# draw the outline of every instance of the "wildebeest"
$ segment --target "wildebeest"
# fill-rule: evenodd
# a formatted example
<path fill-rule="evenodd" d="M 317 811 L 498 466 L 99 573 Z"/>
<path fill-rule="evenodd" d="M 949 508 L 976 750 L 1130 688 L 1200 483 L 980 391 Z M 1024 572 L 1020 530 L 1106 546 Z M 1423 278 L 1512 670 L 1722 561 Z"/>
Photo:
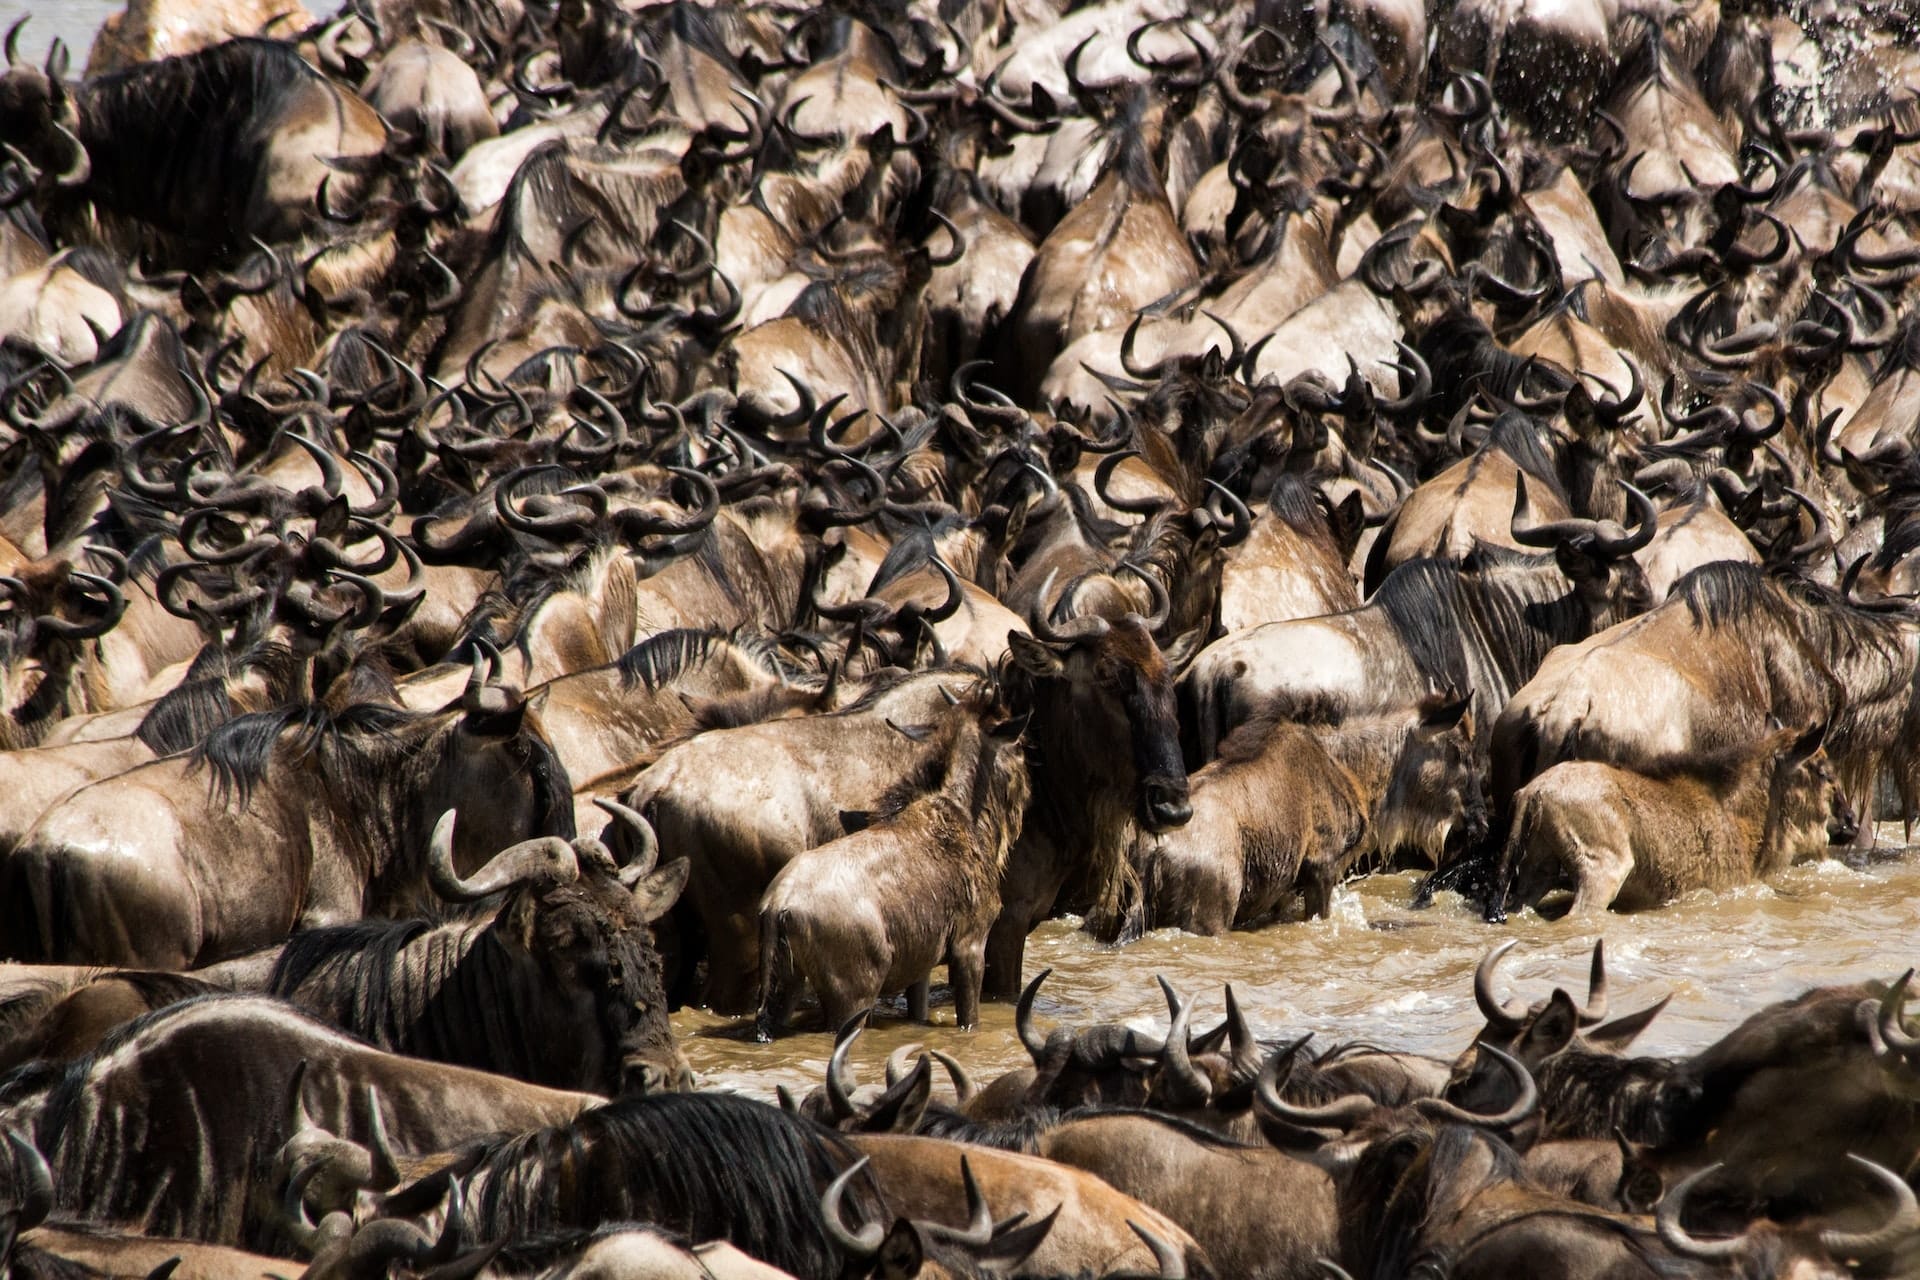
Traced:
<path fill-rule="evenodd" d="M 1094 614 L 1055 625 L 1044 617 L 1044 604 L 1030 616 L 1034 634 L 1009 633 L 1016 704 L 1030 700 L 1029 765 L 1047 783 L 1036 790 L 1002 884 L 1002 909 L 988 940 L 985 990 L 998 997 L 1012 996 L 1019 989 L 1026 934 L 1055 908 L 1065 892 L 1085 903 L 1096 928 L 1117 930 L 1131 871 L 1125 854 L 1131 830 L 1166 831 L 1184 825 L 1192 816 L 1185 763 L 1180 748 L 1173 680 L 1194 636 L 1163 650 L 1153 636 L 1168 614 L 1164 589 L 1159 589 L 1159 608 L 1151 619 L 1129 611 L 1114 621 Z"/>
<path fill-rule="evenodd" d="M 1508 887 L 1507 905 L 1535 905 L 1550 889 L 1572 882 L 1574 914 L 1657 907 L 1694 888 L 1722 889 L 1761 878 L 1853 838 L 1858 823 L 1822 752 L 1826 725 L 1780 730 L 1756 742 L 1629 767 L 1581 761 L 1556 764 L 1515 794 L 1510 828 L 1495 882 Z"/>
<path fill-rule="evenodd" d="M 903 781 L 864 828 L 794 857 L 768 886 L 760 911 L 762 992 L 757 1032 L 766 1037 L 789 1020 L 802 978 L 816 992 L 828 1025 L 838 1027 L 881 995 L 906 988 L 912 1017 L 925 1021 L 931 967 L 946 962 L 959 1027 L 975 1025 L 988 931 L 999 912 L 999 886 L 1029 800 L 1027 765 L 1018 746 L 1027 718 L 1002 719 L 991 689 L 979 688 L 956 711 L 963 725 L 921 775 Z"/>
<path fill-rule="evenodd" d="M 1254 924 L 1269 916 L 1297 888 L 1308 916 L 1326 914 L 1335 885 L 1371 850 L 1420 849 L 1436 861 L 1453 828 L 1482 821 L 1467 698 L 1434 694 L 1408 711 L 1360 717 L 1328 725 L 1259 716 L 1241 726 L 1192 780 L 1193 821 L 1137 844 L 1149 928 L 1175 926 L 1206 934 Z"/>
<path fill-rule="evenodd" d="M 573 836 L 572 801 L 565 774 L 520 697 L 474 679 L 459 704 L 438 713 L 409 713 L 378 701 L 334 709 L 297 704 L 237 718 L 218 728 L 191 755 L 171 757 L 83 787 L 49 809 L 0 865 L 0 895 L 6 902 L 4 945 L 14 957 L 173 967 L 212 962 L 282 940 L 297 926 L 352 922 L 368 912 L 427 903 L 423 859 L 432 824 L 448 806 L 474 815 L 460 833 L 457 861 L 470 868 L 498 849 L 534 834 Z"/>
<path fill-rule="evenodd" d="M 1490 799 L 1499 818 L 1525 782 L 1563 760 L 1594 760 L 1634 767 L 1656 760 L 1754 741 L 1769 732 L 1768 715 L 1788 725 L 1827 724 L 1826 746 L 1844 793 L 1864 805 L 1889 765 L 1904 798 L 1915 793 L 1906 725 L 1914 710 L 1913 682 L 1920 651 L 1920 630 L 1898 612 L 1869 610 L 1804 579 L 1774 579 L 1754 565 L 1723 562 L 1703 566 L 1683 578 L 1659 608 L 1548 655 L 1536 674 L 1516 691 L 1494 725 Z"/>
<path fill-rule="evenodd" d="M 267 989 L 308 1013 L 392 1051 L 494 1071 L 550 1086 L 611 1094 L 688 1087 L 692 1075 L 667 1023 L 667 1003 L 648 927 L 671 907 L 686 882 L 684 858 L 655 871 L 653 833 L 633 811 L 612 807 L 635 830 L 645 853 L 626 868 L 616 866 L 604 845 L 592 838 L 537 837 L 500 851 L 468 877 L 453 866 L 454 811 L 444 814 L 434 830 L 426 868 L 430 885 L 449 903 L 499 902 L 491 909 L 439 926 L 420 921 L 372 921 L 296 933 L 279 955 Z"/>
<path fill-rule="evenodd" d="M 1418 559 L 1395 568 L 1364 606 L 1338 615 L 1266 625 L 1215 643 L 1197 657 L 1182 682 L 1195 708 L 1200 753 L 1209 757 L 1226 734 L 1270 699 L 1301 706 L 1324 701 L 1351 715 L 1409 705 L 1430 688 L 1450 686 L 1471 692 L 1481 708 L 1498 707 L 1537 670 L 1554 646 L 1581 639 L 1647 607 L 1645 581 L 1631 555 L 1653 535 L 1655 518 L 1651 504 L 1638 497 L 1639 517 L 1631 534 L 1590 522 L 1564 522 L 1547 540 L 1560 544 L 1552 557 L 1481 546 L 1462 562 Z M 1516 527 L 1526 510 L 1524 488 L 1516 505 Z"/>
<path fill-rule="evenodd" d="M 850 705 L 828 714 L 709 731 L 663 752 L 622 800 L 650 820 L 666 853 L 688 858 L 691 873 L 679 920 L 692 916 L 705 938 L 708 969 L 703 1001 L 720 1013 L 745 1013 L 755 1008 L 759 990 L 759 916 L 762 896 L 782 867 L 801 852 L 844 835 L 841 811 L 873 811 L 890 790 L 943 754 L 962 721 L 941 691 L 961 696 L 977 675 L 937 671 L 881 682 Z"/>

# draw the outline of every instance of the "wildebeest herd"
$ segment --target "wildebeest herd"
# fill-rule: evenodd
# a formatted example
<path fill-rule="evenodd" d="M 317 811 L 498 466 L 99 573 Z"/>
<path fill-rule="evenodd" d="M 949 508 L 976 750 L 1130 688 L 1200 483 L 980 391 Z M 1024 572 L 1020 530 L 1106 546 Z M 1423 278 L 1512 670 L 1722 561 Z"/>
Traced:
<path fill-rule="evenodd" d="M 1115 944 L 1156 928 L 1215 934 L 1326 914 L 1344 879 L 1400 867 L 1482 915 L 1650 909 L 1827 856 L 1861 857 L 1920 797 L 1920 25 L 1901 0 L 770 1 L 359 0 L 317 21 L 291 0 L 138 0 L 78 79 L 60 46 L 35 67 L 8 31 L 0 99 L 0 913 L 0 1277 L 202 1280 L 926 1276 L 1796 1277 L 1920 1275 L 1920 1047 L 1896 970 L 1759 1009 L 1686 1058 L 1629 1053 L 1662 1006 L 1610 1016 L 1602 949 L 1584 988 L 1509 999 L 1492 949 L 1473 980 L 1485 1027 L 1455 1059 L 1260 1033 L 1228 989 L 1217 1024 L 1166 982 L 1167 1026 L 1042 1026 L 1027 935 L 1062 914 Z M 781 1106 L 698 1089 L 667 1015 L 692 1003 L 738 1018 L 742 1036 L 837 1031 L 823 1086 Z M 847 1054 L 880 1000 L 926 1023 L 941 968 L 958 1027 L 1011 998 L 1032 1066 L 979 1082 L 948 1052 L 894 1053 L 883 1083 L 857 1084 Z"/>

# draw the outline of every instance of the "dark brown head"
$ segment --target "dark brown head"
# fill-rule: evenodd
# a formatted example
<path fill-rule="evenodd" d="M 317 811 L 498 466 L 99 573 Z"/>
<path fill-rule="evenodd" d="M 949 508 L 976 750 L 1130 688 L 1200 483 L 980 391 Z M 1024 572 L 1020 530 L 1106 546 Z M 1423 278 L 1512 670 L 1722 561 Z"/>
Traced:
<path fill-rule="evenodd" d="M 623 806 L 602 802 L 631 832 L 642 856 L 621 868 L 600 840 L 587 836 L 568 842 L 549 836 L 526 841 L 502 851 L 470 877 L 459 878 L 452 865 L 453 812 L 444 815 L 436 829 L 429 866 L 436 891 L 449 900 L 472 901 L 505 890 L 491 933 L 537 977 L 524 994 L 536 1019 L 557 1013 L 594 1034 L 572 1038 L 565 1051 L 580 1061 L 576 1086 L 623 1095 L 692 1088 L 693 1076 L 669 1026 L 661 962 L 650 928 L 677 900 L 687 881 L 688 865 L 683 858 L 655 870 L 657 845 L 643 817 Z"/>
<path fill-rule="evenodd" d="M 1149 832 L 1163 832 L 1183 826 L 1192 816 L 1187 775 L 1180 747 L 1174 685 L 1175 664 L 1154 639 L 1154 620 L 1130 612 L 1114 622 L 1097 616 L 1076 618 L 1056 626 L 1037 616 L 1033 635 L 1009 632 L 1010 653 L 1016 664 L 1045 691 L 1065 697 L 1036 697 L 1037 730 L 1049 741 L 1063 744 L 1084 763 L 1083 774 L 1094 787 L 1109 779 L 1129 789 L 1136 818 Z M 1073 768 L 1077 761 L 1049 759 L 1050 768 Z M 1188 649 L 1191 636 L 1174 647 L 1179 653 Z"/>

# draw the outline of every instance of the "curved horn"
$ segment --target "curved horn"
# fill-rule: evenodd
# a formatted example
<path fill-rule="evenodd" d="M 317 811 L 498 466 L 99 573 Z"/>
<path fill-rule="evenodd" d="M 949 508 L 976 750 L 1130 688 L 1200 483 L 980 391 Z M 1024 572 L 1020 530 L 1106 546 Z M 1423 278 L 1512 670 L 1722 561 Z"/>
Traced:
<path fill-rule="evenodd" d="M 42 1223 L 51 1212 L 54 1202 L 54 1190 L 51 1172 L 46 1160 L 34 1145 L 19 1131 L 9 1128 L 6 1132 L 6 1141 L 13 1154 L 15 1174 L 13 1222 L 9 1225 L 16 1232 L 24 1232 Z M 20 24 L 16 23 L 14 29 L 16 33 Z"/>
<path fill-rule="evenodd" d="M 869 1015 L 868 1011 L 862 1011 L 852 1016 L 839 1030 L 835 1046 L 829 1060 L 825 1077 L 825 1086 L 832 1118 L 837 1123 L 854 1118 L 856 1113 L 851 1096 L 856 1086 L 848 1065 L 847 1056 L 854 1042 L 865 1028 Z"/>
<path fill-rule="evenodd" d="M 1167 1092 L 1170 1101 L 1174 1106 L 1191 1107 L 1205 1106 L 1212 1098 L 1211 1082 L 1194 1068 L 1189 1051 L 1191 1004 L 1181 999 L 1163 975 L 1155 975 L 1169 1009 L 1170 1025 L 1161 1059 L 1163 1070 L 1161 1078 L 1169 1084 Z"/>
<path fill-rule="evenodd" d="M 1476 1005 L 1489 1024 L 1507 1033 L 1517 1032 L 1525 1025 L 1526 1010 L 1504 1004 L 1493 991 L 1493 978 L 1500 962 L 1518 943 L 1518 939 L 1504 942 L 1488 952 L 1476 966 L 1473 983 Z"/>
<path fill-rule="evenodd" d="M 556 837 L 538 837 L 515 844 L 497 854 L 470 877 L 462 878 L 453 867 L 453 839 L 456 811 L 450 809 L 439 818 L 431 837 L 428 865 L 428 881 L 441 897 L 452 902 L 474 902 L 525 881 L 544 880 L 567 882 L 576 879 L 579 873 L 577 857 L 566 841 Z"/>
<path fill-rule="evenodd" d="M 621 868 L 620 877 L 622 884 L 628 887 L 652 871 L 657 862 L 659 850 L 657 835 L 651 823 L 639 812 L 611 798 L 595 796 L 592 802 L 616 821 L 626 826 L 634 838 L 637 847 L 629 861 Z"/>
<path fill-rule="evenodd" d="M 1667 1192 L 1660 1201 L 1655 1212 L 1656 1229 L 1660 1239 L 1674 1252 L 1693 1259 L 1714 1262 L 1727 1262 L 1741 1257 L 1746 1251 L 1748 1242 L 1745 1233 L 1721 1240 L 1701 1241 L 1690 1235 L 1682 1225 L 1686 1199 L 1695 1186 L 1721 1169 L 1723 1164 L 1716 1162 L 1687 1176 Z"/>
<path fill-rule="evenodd" d="M 870 1157 L 863 1156 L 832 1181 L 822 1195 L 821 1212 L 829 1234 L 840 1248 L 855 1257 L 868 1258 L 877 1254 L 885 1237 L 882 1227 L 877 1223 L 868 1223 L 856 1232 L 849 1231 L 842 1216 L 841 1204 L 847 1185 L 870 1165 Z"/>
<path fill-rule="evenodd" d="M 1128 1218 L 1127 1225 L 1153 1253 L 1158 1269 L 1159 1280 L 1186 1280 L 1187 1272 L 1184 1255 L 1182 1251 L 1147 1228 Z"/>
<path fill-rule="evenodd" d="M 1834 1259 L 1877 1257 L 1890 1251 L 1902 1241 L 1920 1231 L 1920 1205 L 1911 1186 L 1898 1173 L 1860 1155 L 1849 1153 L 1848 1158 L 1869 1173 L 1893 1198 L 1895 1208 L 1882 1225 L 1867 1232 L 1845 1232 L 1837 1230 L 1823 1230 L 1819 1237 L 1821 1244 Z"/>
<path fill-rule="evenodd" d="M 1111 629 L 1111 624 L 1104 618 L 1097 616 L 1076 617 L 1061 627 L 1055 628 L 1049 620 L 1048 598 L 1058 574 L 1057 569 L 1049 571 L 1033 603 L 1028 620 L 1029 626 L 1036 638 L 1055 644 L 1067 644 L 1102 637 Z"/>
<path fill-rule="evenodd" d="M 1376 1100 L 1364 1094 L 1348 1094 L 1316 1107 L 1287 1103 L 1280 1091 L 1285 1073 L 1290 1074 L 1295 1057 L 1311 1036 L 1301 1038 L 1270 1056 L 1262 1068 L 1256 1084 L 1256 1099 L 1263 1110 L 1283 1121 L 1304 1129 L 1337 1129 L 1345 1132 L 1380 1109 Z"/>
<path fill-rule="evenodd" d="M 1889 1048 L 1905 1056 L 1920 1051 L 1920 1036 L 1911 1035 L 1903 1027 L 1903 1012 L 1909 986 L 1915 971 L 1909 968 L 1898 981 L 1888 988 L 1879 1005 L 1877 1023 L 1881 1039 Z"/>
<path fill-rule="evenodd" d="M 1143 381 L 1157 377 L 1162 373 L 1167 362 L 1164 358 L 1151 366 L 1137 366 L 1134 361 L 1134 344 L 1139 326 L 1144 317 L 1144 312 L 1136 312 L 1124 333 L 1119 354 L 1123 370 L 1132 377 Z"/>
<path fill-rule="evenodd" d="M 1513 1078 L 1516 1086 L 1516 1097 L 1504 1111 L 1489 1116 L 1476 1113 L 1440 1098 L 1425 1098 L 1415 1101 L 1416 1110 L 1430 1118 L 1492 1129 L 1510 1128 L 1528 1118 L 1538 1109 L 1539 1097 L 1536 1083 L 1524 1064 L 1492 1044 L 1482 1043 L 1477 1049 L 1491 1055 Z"/>
<path fill-rule="evenodd" d="M 1147 586 L 1150 595 L 1152 612 L 1141 619 L 1148 633 L 1157 633 L 1166 626 L 1171 614 L 1171 603 L 1168 589 L 1155 574 L 1129 562 L 1122 562 L 1116 571 L 1116 575 L 1121 572 L 1131 573 Z"/>
<path fill-rule="evenodd" d="M 1015 1016 L 1016 1028 L 1020 1040 L 1036 1065 L 1040 1064 L 1047 1048 L 1047 1040 L 1032 1024 L 1033 1005 L 1041 986 L 1053 971 L 1049 967 L 1036 975 L 1024 988 L 1016 1004 Z"/>
<path fill-rule="evenodd" d="M 1250 534 L 1252 521 L 1251 512 L 1242 499 L 1220 483 L 1209 478 L 1204 481 L 1205 486 L 1219 495 L 1231 517 L 1231 527 L 1220 535 L 1219 545 L 1223 548 L 1231 548 L 1245 541 Z"/>
<path fill-rule="evenodd" d="M 1577 1021 L 1584 1026 L 1596 1025 L 1606 1019 L 1608 1007 L 1608 981 L 1605 967 L 1604 948 L 1604 939 L 1598 939 L 1594 944 L 1591 961 L 1588 998 L 1585 1007 L 1576 1006 Z"/>

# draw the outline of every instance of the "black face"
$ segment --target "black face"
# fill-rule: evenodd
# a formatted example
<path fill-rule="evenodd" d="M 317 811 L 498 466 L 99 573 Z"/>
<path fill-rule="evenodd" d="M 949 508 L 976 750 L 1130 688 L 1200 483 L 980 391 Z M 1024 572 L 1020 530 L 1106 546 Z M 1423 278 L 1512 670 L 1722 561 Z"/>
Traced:
<path fill-rule="evenodd" d="M 59 167 L 66 156 L 55 128 L 62 103 L 58 88 L 41 71 L 24 67 L 17 67 L 0 76 L 0 137 L 18 149 L 42 170 Z"/>
<path fill-rule="evenodd" d="M 650 926 L 633 895 L 613 878 L 588 871 L 576 882 L 550 888 L 540 895 L 532 947 L 558 991 L 588 997 L 594 1006 L 602 1039 L 605 1077 L 584 1087 L 624 1094 L 678 1090 L 691 1087 L 691 1073 L 677 1046 L 669 1021 L 660 959 L 651 939 Z"/>
<path fill-rule="evenodd" d="M 1155 647 L 1140 660 L 1127 662 L 1116 676 L 1129 729 L 1137 786 L 1138 819 L 1150 832 L 1162 833 L 1185 825 L 1192 817 L 1187 773 L 1180 745 L 1174 686 L 1169 668 Z"/>

